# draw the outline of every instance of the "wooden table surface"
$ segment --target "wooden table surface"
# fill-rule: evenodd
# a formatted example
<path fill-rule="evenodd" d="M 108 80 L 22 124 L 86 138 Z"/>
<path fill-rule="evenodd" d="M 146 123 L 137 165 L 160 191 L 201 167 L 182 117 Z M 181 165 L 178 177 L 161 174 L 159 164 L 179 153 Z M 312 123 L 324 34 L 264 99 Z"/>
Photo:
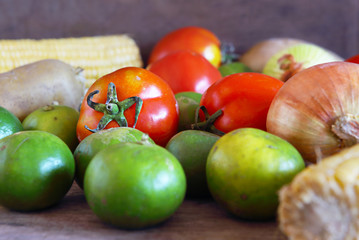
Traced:
<path fill-rule="evenodd" d="M 82 190 L 75 183 L 70 191 L 59 204 L 51 208 L 39 212 L 23 213 L 16 212 L 0 207 L 0 239 L 13 240 L 40 240 L 47 239 L 52 240 L 103 239 L 130 240 L 134 239 L 159 240 L 195 239 L 202 240 L 206 239 L 220 240 L 224 239 L 249 240 L 284 240 L 287 238 L 278 230 L 278 224 L 276 221 L 266 222 L 249 222 L 234 218 L 230 216 L 212 200 L 185 200 L 180 207 L 172 217 L 163 223 L 155 227 L 143 230 L 126 231 L 102 223 L 92 211 L 87 204 Z"/>

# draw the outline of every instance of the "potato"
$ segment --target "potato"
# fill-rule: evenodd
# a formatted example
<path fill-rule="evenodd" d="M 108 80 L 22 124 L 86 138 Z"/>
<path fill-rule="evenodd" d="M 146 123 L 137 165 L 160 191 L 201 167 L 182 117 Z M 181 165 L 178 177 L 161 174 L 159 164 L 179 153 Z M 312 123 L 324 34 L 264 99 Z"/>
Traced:
<path fill-rule="evenodd" d="M 40 107 L 51 104 L 56 103 L 78 109 L 81 103 L 85 90 L 85 80 L 81 73 L 82 69 L 73 67 L 66 63 L 59 60 L 50 59 L 43 60 L 21 66 L 10 71 L 0 74 L 0 105 L 15 114 L 21 121 L 29 114 Z"/>

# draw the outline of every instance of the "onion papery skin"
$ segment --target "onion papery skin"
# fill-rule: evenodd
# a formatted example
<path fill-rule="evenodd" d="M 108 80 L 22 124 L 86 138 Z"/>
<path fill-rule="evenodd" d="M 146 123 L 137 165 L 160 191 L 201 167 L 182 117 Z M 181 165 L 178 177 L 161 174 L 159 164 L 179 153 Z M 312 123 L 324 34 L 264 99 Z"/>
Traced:
<path fill-rule="evenodd" d="M 358 135 L 359 125 L 357 120 L 359 117 L 359 64 L 340 61 L 320 64 L 310 67 L 299 72 L 290 78 L 277 93 L 272 102 L 268 112 L 266 125 L 267 131 L 284 139 L 291 143 L 301 154 L 305 160 L 315 163 L 325 157 L 337 152 L 358 142 Z M 344 127 L 354 131 L 354 135 L 344 139 L 332 130 L 339 121 L 339 119 L 348 118 L 352 119 L 351 125 L 344 122 Z"/>

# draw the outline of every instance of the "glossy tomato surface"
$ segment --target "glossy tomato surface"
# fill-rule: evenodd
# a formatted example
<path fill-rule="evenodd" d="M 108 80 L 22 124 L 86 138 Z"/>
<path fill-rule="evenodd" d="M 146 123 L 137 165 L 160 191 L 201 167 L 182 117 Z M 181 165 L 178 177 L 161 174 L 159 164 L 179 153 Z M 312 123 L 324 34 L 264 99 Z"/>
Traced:
<path fill-rule="evenodd" d="M 148 65 L 171 53 L 175 51 L 182 50 L 188 50 L 196 52 L 203 56 L 216 67 L 220 66 L 221 60 L 220 41 L 215 34 L 207 29 L 201 27 L 193 26 L 189 26 L 177 29 L 169 33 L 159 40 L 153 49 L 149 58 Z"/>
<path fill-rule="evenodd" d="M 16 132 L 22 131 L 23 130 L 23 126 L 19 119 L 11 112 L 5 108 L 4 108 L 0 106 L 0 139 L 1 139 Z"/>
<path fill-rule="evenodd" d="M 108 86 L 111 81 L 116 87 L 117 97 L 119 101 L 135 96 L 142 98 L 143 104 L 135 128 L 147 134 L 158 144 L 164 146 L 167 142 L 177 131 L 179 115 L 178 105 L 173 92 L 167 83 L 158 76 L 145 69 L 136 67 L 125 67 L 102 77 L 94 82 L 87 92 L 81 105 L 80 116 L 77 126 L 77 137 L 81 141 L 93 132 L 85 128 L 85 124 L 91 129 L 95 129 L 104 114 L 95 110 L 88 105 L 86 101 L 88 95 L 95 90 L 99 90 L 99 93 L 93 96 L 92 101 L 98 103 L 106 103 Z M 133 127 L 135 120 L 135 104 L 123 112 L 129 127 Z M 119 127 L 119 124 L 113 120 L 104 128 L 106 129 L 115 127 Z"/>
<path fill-rule="evenodd" d="M 44 131 L 34 130 L 29 130 L 25 131 L 20 131 L 10 135 L 0 140 L 0 205 L 9 209 L 19 211 L 33 211 L 48 208 L 59 202 L 66 194 L 73 184 L 75 169 L 74 159 L 71 151 L 65 143 L 58 137 L 53 134 Z"/>
<path fill-rule="evenodd" d="M 172 53 L 149 65 L 147 69 L 154 73 L 158 75 L 168 83 L 175 94 L 180 92 L 191 91 L 196 92 L 201 94 L 206 91 L 208 87 L 218 80 L 222 78 L 221 74 L 218 69 L 213 66 L 209 61 L 199 54 L 191 51 L 184 50 Z"/>
<path fill-rule="evenodd" d="M 221 79 L 209 87 L 202 97 L 200 104 L 206 107 L 210 115 L 221 109 L 223 111 L 222 115 L 218 117 L 214 123 L 214 126 L 219 130 L 225 133 L 238 128 L 251 127 L 266 130 L 266 119 L 269 107 L 274 96 L 284 83 L 281 81 L 264 74 L 251 72 L 233 74 Z"/>

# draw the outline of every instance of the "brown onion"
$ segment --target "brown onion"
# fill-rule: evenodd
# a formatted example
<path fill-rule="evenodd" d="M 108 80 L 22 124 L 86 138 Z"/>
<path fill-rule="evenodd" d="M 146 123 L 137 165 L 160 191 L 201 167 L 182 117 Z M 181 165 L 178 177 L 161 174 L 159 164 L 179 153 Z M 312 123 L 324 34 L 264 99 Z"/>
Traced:
<path fill-rule="evenodd" d="M 344 62 L 334 62 L 316 65 L 299 72 L 289 79 L 278 92 L 271 104 L 267 117 L 267 131 L 280 137 L 286 140 L 296 147 L 306 161 L 310 161 L 315 163 L 323 157 L 329 156 L 342 149 L 353 145 L 359 142 L 359 64 Z"/>

